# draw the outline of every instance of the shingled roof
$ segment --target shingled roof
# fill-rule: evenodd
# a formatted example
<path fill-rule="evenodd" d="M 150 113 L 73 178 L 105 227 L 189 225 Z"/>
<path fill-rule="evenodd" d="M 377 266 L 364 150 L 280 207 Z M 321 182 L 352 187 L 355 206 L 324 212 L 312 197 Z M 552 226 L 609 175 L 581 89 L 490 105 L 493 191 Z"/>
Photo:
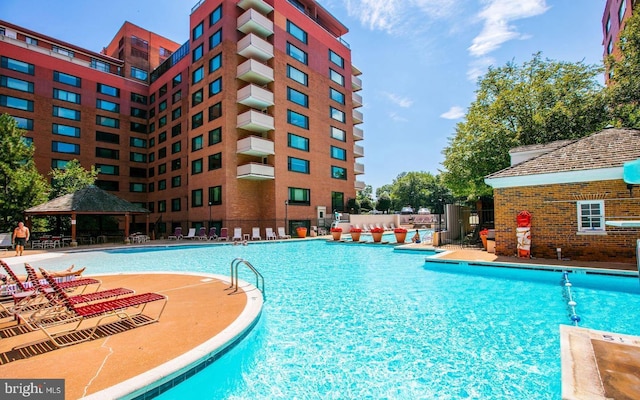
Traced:
<path fill-rule="evenodd" d="M 578 140 L 572 141 L 554 150 L 489 175 L 485 179 L 494 179 L 566 172 L 583 171 L 608 168 L 622 167 L 625 162 L 640 159 L 640 130 L 609 128 Z"/>
<path fill-rule="evenodd" d="M 129 202 L 92 185 L 70 194 L 64 195 L 24 211 L 28 214 L 69 214 L 73 213 L 82 214 L 140 214 L 149 213 L 149 210 Z"/>

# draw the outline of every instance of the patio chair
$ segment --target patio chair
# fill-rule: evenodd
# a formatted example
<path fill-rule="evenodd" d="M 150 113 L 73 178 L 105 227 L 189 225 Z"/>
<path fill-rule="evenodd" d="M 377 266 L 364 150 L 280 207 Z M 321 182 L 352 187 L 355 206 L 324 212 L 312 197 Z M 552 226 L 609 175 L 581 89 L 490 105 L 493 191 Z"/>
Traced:
<path fill-rule="evenodd" d="M 173 235 L 169 235 L 168 238 L 170 240 L 179 240 L 183 238 L 182 231 L 181 227 L 176 227 Z"/>
<path fill-rule="evenodd" d="M 260 228 L 258 227 L 253 227 L 252 230 L 252 235 L 251 240 L 262 240 L 262 238 L 260 235 Z"/>
<path fill-rule="evenodd" d="M 276 240 L 277 238 L 276 234 L 275 233 L 272 228 L 268 227 L 266 229 L 265 227 L 266 240 Z"/>
<path fill-rule="evenodd" d="M 4 249 L 5 251 L 8 249 L 13 247 L 12 233 L 0 233 L 0 249 Z"/>
<path fill-rule="evenodd" d="M 394 224 L 395 223 L 390 223 L 390 228 L 391 230 L 395 230 L 396 228 Z"/>
<path fill-rule="evenodd" d="M 234 228 L 234 234 L 232 238 L 232 241 L 241 241 L 243 240 L 242 235 L 242 229 L 243 228 L 238 227 Z"/>
<path fill-rule="evenodd" d="M 208 236 L 205 227 L 200 227 L 197 237 L 198 239 L 203 240 L 208 240 Z"/>
<path fill-rule="evenodd" d="M 196 238 L 196 229 L 194 228 L 190 228 L 188 233 L 187 236 L 184 236 L 184 239 L 190 239 L 192 240 Z"/>
<path fill-rule="evenodd" d="M 217 228 L 216 227 L 212 227 L 209 229 L 208 240 L 214 240 L 218 239 L 217 230 Z"/>
<path fill-rule="evenodd" d="M 228 228 L 224 227 L 222 228 L 221 229 L 220 234 L 218 237 L 218 241 L 228 241 L 229 237 L 228 236 Z"/>
<path fill-rule="evenodd" d="M 290 239 L 291 237 L 291 235 L 287 235 L 285 231 L 284 227 L 279 227 L 277 228 L 278 232 L 277 238 L 280 239 Z"/>

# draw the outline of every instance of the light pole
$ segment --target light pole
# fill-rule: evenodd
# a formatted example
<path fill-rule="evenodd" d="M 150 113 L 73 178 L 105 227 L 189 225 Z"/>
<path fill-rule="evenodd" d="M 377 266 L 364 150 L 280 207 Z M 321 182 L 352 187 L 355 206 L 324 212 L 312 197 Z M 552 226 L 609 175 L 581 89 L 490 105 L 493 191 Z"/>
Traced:
<path fill-rule="evenodd" d="M 208 202 L 209 208 L 209 222 L 208 224 L 210 230 L 211 228 L 212 223 L 211 218 L 211 210 L 212 202 L 210 201 Z"/>
<path fill-rule="evenodd" d="M 288 200 L 285 200 L 285 233 L 289 232 L 288 231 L 287 221 L 288 219 Z"/>

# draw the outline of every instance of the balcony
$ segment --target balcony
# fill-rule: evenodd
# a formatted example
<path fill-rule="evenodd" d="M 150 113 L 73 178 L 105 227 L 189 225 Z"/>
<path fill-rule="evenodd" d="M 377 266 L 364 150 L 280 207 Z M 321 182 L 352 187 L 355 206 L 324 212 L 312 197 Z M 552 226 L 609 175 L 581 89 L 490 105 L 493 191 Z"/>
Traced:
<path fill-rule="evenodd" d="M 366 186 L 365 182 L 356 180 L 354 186 L 356 190 L 363 190 L 367 187 Z"/>
<path fill-rule="evenodd" d="M 242 154 L 254 156 L 262 157 L 275 154 L 273 141 L 268 140 L 257 136 L 250 136 L 243 139 L 237 141 L 237 154 Z"/>
<path fill-rule="evenodd" d="M 273 22 L 257 11 L 253 9 L 249 9 L 237 18 L 237 29 L 246 34 L 253 33 L 263 38 L 267 38 L 274 33 Z"/>
<path fill-rule="evenodd" d="M 364 139 L 364 133 L 362 129 L 354 126 L 353 129 L 353 137 L 355 141 L 365 140 Z"/>
<path fill-rule="evenodd" d="M 237 128 L 255 132 L 266 132 L 275 129 L 274 124 L 274 119 L 272 116 L 253 110 L 249 110 L 237 116 Z"/>
<path fill-rule="evenodd" d="M 363 157 L 364 157 L 364 150 L 363 146 L 355 145 L 354 146 L 354 155 L 356 158 Z"/>
<path fill-rule="evenodd" d="M 237 102 L 244 105 L 261 110 L 265 109 L 270 106 L 274 105 L 274 96 L 272 92 L 252 84 L 250 84 L 242 88 L 237 91 Z"/>
<path fill-rule="evenodd" d="M 274 167 L 272 166 L 259 163 L 248 163 L 250 164 L 239 165 L 237 168 L 237 179 L 260 180 L 269 180 L 275 178 Z"/>
<path fill-rule="evenodd" d="M 354 174 L 357 175 L 364 174 L 364 164 L 360 163 L 354 163 Z"/>
<path fill-rule="evenodd" d="M 274 81 L 274 73 L 272 68 L 253 59 L 250 59 L 237 66 L 237 78 L 248 82 L 263 85 Z"/>
<path fill-rule="evenodd" d="M 252 33 L 239 40 L 237 45 L 238 53 L 239 54 L 246 58 L 258 60 L 264 62 L 274 57 L 274 50 L 272 45 L 263 39 Z"/>
<path fill-rule="evenodd" d="M 352 92 L 352 98 L 353 108 L 355 108 L 362 107 L 363 103 L 362 102 L 362 96 L 354 92 Z"/>
<path fill-rule="evenodd" d="M 356 124 L 363 123 L 363 116 L 362 112 L 359 111 L 354 109 L 352 113 L 353 115 L 353 123 Z"/>
<path fill-rule="evenodd" d="M 358 91 L 362 89 L 362 81 L 361 79 L 357 77 L 352 75 L 352 90 L 354 91 Z"/>
<path fill-rule="evenodd" d="M 268 4 L 263 0 L 240 0 L 237 4 L 241 9 L 247 10 L 251 8 L 255 9 L 259 11 L 263 14 L 266 15 L 273 11 L 273 7 Z"/>

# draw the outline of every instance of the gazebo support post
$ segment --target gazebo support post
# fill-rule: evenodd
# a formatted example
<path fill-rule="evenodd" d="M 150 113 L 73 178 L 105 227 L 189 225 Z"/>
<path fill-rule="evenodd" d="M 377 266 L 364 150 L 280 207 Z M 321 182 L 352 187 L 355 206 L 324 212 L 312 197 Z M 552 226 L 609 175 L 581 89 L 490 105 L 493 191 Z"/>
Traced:
<path fill-rule="evenodd" d="M 76 213 L 72 213 L 71 216 L 71 239 L 70 246 L 75 247 L 78 245 L 76 237 L 77 233 L 76 234 L 77 229 L 75 228 L 77 227 L 76 220 L 77 216 Z"/>

